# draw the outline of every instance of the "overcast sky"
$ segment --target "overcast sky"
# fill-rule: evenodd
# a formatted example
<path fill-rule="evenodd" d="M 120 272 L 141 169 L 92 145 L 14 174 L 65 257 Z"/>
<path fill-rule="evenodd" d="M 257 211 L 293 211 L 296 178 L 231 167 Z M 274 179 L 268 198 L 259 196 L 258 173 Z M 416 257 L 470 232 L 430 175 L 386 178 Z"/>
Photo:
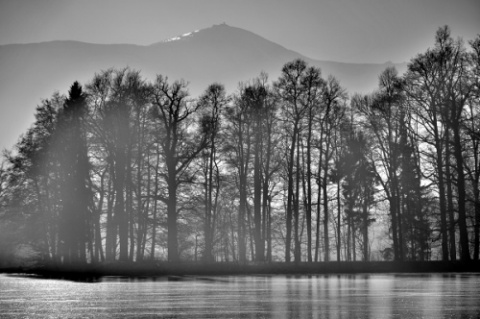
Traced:
<path fill-rule="evenodd" d="M 480 31 L 480 0 L 474 0 L 276 0 L 88 0 L 0 0 L 0 44 L 39 42 L 55 40 L 75 40 L 97 43 L 126 43 L 146 45 L 180 34 L 225 22 L 230 25 L 246 29 L 311 58 L 347 62 L 404 62 L 433 44 L 435 31 L 442 25 L 449 24 L 454 36 L 461 36 L 466 40 L 473 39 Z"/>

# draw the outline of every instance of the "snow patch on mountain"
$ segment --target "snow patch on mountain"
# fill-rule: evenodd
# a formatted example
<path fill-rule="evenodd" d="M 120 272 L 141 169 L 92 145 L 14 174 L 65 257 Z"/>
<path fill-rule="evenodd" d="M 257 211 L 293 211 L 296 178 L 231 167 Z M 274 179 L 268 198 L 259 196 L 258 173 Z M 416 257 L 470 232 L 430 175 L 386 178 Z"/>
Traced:
<path fill-rule="evenodd" d="M 194 35 L 194 34 L 199 32 L 201 30 L 194 30 L 194 31 L 182 34 L 183 35 L 173 37 L 165 40 L 161 42 L 166 43 L 176 41 L 182 40 L 183 39 L 188 38 Z"/>

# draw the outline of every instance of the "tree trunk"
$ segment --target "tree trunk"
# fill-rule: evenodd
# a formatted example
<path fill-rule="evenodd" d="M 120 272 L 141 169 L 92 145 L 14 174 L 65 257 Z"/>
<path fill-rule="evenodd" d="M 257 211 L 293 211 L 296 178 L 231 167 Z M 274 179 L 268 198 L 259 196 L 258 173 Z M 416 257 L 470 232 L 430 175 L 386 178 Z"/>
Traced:
<path fill-rule="evenodd" d="M 108 197 L 107 213 L 106 236 L 106 260 L 110 262 L 116 260 L 116 243 L 118 226 L 115 219 L 114 210 L 115 194 L 115 190 L 113 186 L 113 180 L 115 179 L 114 174 L 113 163 L 110 169 Z"/>
<path fill-rule="evenodd" d="M 125 205 L 124 190 L 126 174 L 126 165 L 125 150 L 121 148 L 116 151 L 115 172 L 115 177 L 114 184 L 116 196 L 114 209 L 116 222 L 119 228 L 119 236 L 120 252 L 119 261 L 128 261 L 128 221 L 125 210 Z"/>
<path fill-rule="evenodd" d="M 436 150 L 436 159 L 438 179 L 439 196 L 440 208 L 441 226 L 441 230 L 442 244 L 441 242 L 442 250 L 442 258 L 445 262 L 449 259 L 448 248 L 448 240 L 446 211 L 445 194 L 445 186 L 443 170 L 444 162 L 443 164 L 442 144 L 438 132 L 438 127 L 436 123 L 436 117 L 434 117 L 435 122 L 434 129 L 434 134 Z"/>
<path fill-rule="evenodd" d="M 327 140 L 327 145 L 325 153 L 324 171 L 323 188 L 323 202 L 324 212 L 323 210 L 324 216 L 323 224 L 324 238 L 324 261 L 330 261 L 329 238 L 329 234 L 328 227 L 329 219 L 328 196 L 328 179 L 329 159 L 330 155 L 329 154 L 329 150 L 330 144 Z"/>
<path fill-rule="evenodd" d="M 296 162 L 295 185 L 295 194 L 293 199 L 294 219 L 294 241 L 295 245 L 294 252 L 294 258 L 295 262 L 301 262 L 301 244 L 299 230 L 299 221 L 300 213 L 299 215 L 300 193 L 300 185 L 299 187 L 300 179 L 300 172 L 301 168 L 300 161 L 300 134 L 297 134 L 297 141 L 296 145 L 297 149 L 296 154 Z"/>
<path fill-rule="evenodd" d="M 167 222 L 168 232 L 167 237 L 168 257 L 168 261 L 174 263 L 179 262 L 178 245 L 178 240 L 177 217 L 177 191 L 176 170 L 175 159 L 172 153 L 171 155 L 167 157 L 168 183 L 168 190 L 167 213 Z"/>
<path fill-rule="evenodd" d="M 365 185 L 364 186 L 364 190 L 363 209 L 363 213 L 362 211 L 363 219 L 363 261 L 369 261 L 369 247 L 368 224 L 369 220 L 368 203 L 368 194 L 366 194 L 370 191 L 366 188 L 369 186 Z"/>
<path fill-rule="evenodd" d="M 445 148 L 446 153 L 445 158 L 445 172 L 447 191 L 447 208 L 449 220 L 448 230 L 450 247 L 450 260 L 455 262 L 457 253 L 456 252 L 456 244 L 455 227 L 454 208 L 453 201 L 452 178 L 450 167 L 451 166 L 450 159 L 450 129 L 446 127 L 445 138 L 446 143 Z"/>
<path fill-rule="evenodd" d="M 305 207 L 307 230 L 307 258 L 308 262 L 312 262 L 312 227 L 311 223 L 312 215 L 312 189 L 311 180 L 312 176 L 311 165 L 311 147 L 312 131 L 313 119 L 312 110 L 310 107 L 309 112 L 309 117 L 308 130 L 306 150 L 306 186 L 306 192 Z"/>
<path fill-rule="evenodd" d="M 293 208 L 294 186 L 293 181 L 294 177 L 293 175 L 293 171 L 295 156 L 295 152 L 297 137 L 298 124 L 295 121 L 294 125 L 289 154 L 288 161 L 287 177 L 288 179 L 287 200 L 286 219 L 286 233 L 285 256 L 285 260 L 287 263 L 291 261 L 291 255 L 290 257 L 291 249 L 292 228 Z"/>
<path fill-rule="evenodd" d="M 322 188 L 321 177 L 322 167 L 322 159 L 323 151 L 322 153 L 323 135 L 323 127 L 320 127 L 320 133 L 319 152 L 318 171 L 316 176 L 317 184 L 317 195 L 316 228 L 315 251 L 315 256 L 314 258 L 315 262 L 319 262 L 319 254 L 320 234 L 320 228 L 321 200 L 322 196 L 321 192 Z"/>
<path fill-rule="evenodd" d="M 254 149 L 254 227 L 255 249 L 255 260 L 258 262 L 263 262 L 265 259 L 265 247 L 262 234 L 262 207 L 261 203 L 262 197 L 261 195 L 262 191 L 262 183 L 261 164 L 260 157 L 261 149 L 260 151 L 261 129 L 260 117 L 257 113 L 257 117 L 255 130 L 256 129 Z"/>
<path fill-rule="evenodd" d="M 463 158 L 459 124 L 455 122 L 453 127 L 454 135 L 454 153 L 456 161 L 457 173 L 458 208 L 458 220 L 460 235 L 460 246 L 461 250 L 460 255 L 462 261 L 467 261 L 471 260 L 471 258 L 469 250 L 468 233 L 466 221 L 466 207 L 465 203 L 466 201 L 465 180 Z"/>
<path fill-rule="evenodd" d="M 339 177 L 337 180 L 337 262 L 341 262 L 341 195 L 340 197 L 341 191 L 341 186 L 340 184 L 341 182 Z"/>

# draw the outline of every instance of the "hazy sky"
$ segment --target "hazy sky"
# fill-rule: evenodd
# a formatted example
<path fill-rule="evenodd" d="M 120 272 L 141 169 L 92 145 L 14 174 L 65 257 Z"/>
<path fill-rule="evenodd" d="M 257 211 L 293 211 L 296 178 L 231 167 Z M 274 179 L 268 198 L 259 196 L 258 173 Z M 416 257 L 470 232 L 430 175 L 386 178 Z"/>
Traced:
<path fill-rule="evenodd" d="M 454 36 L 461 36 L 466 40 L 474 38 L 480 31 L 480 0 L 474 0 L 261 0 L 98 0 L 0 0 L 0 44 L 37 42 L 55 40 L 77 40 L 96 43 L 128 43 L 146 45 L 180 34 L 225 22 L 230 25 L 246 29 L 312 58 L 348 62 L 404 62 L 433 44 L 434 35 L 438 27 L 447 24 L 451 26 Z"/>

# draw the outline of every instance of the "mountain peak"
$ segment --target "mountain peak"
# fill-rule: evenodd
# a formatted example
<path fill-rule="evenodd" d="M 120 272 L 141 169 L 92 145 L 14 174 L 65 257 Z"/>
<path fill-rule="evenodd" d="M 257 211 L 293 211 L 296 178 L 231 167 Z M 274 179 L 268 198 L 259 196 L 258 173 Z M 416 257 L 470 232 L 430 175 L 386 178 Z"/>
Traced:
<path fill-rule="evenodd" d="M 224 22 L 220 24 L 215 24 L 211 27 L 231 27 Z"/>
<path fill-rule="evenodd" d="M 230 26 L 224 22 L 220 24 L 215 24 L 207 28 L 199 29 L 169 38 L 165 40 L 151 44 L 151 46 L 157 46 L 168 43 L 180 43 L 194 41 L 221 41 L 229 39 L 230 40 L 251 38 L 262 38 L 255 33 L 241 28 Z M 271 42 L 263 38 L 261 40 Z"/>
<path fill-rule="evenodd" d="M 165 43 L 177 41 L 187 40 L 191 38 L 196 34 L 200 32 L 204 33 L 209 31 L 218 30 L 229 28 L 233 28 L 225 23 L 224 21 L 223 23 L 219 24 L 215 24 L 212 26 L 207 28 L 201 29 L 199 29 L 179 35 L 169 38 L 160 42 L 161 43 Z M 153 44 L 157 44 L 159 43 L 155 43 Z"/>

